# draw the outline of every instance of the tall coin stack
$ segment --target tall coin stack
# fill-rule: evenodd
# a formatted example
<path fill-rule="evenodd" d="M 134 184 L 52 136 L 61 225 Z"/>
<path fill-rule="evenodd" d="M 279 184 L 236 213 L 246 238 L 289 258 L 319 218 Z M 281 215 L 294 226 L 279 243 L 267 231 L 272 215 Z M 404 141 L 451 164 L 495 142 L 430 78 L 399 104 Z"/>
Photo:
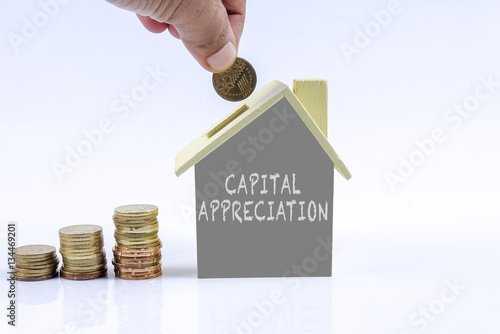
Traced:
<path fill-rule="evenodd" d="M 107 277 L 107 266 L 106 255 L 103 246 L 104 246 L 102 228 L 96 225 L 74 225 L 61 228 L 59 231 L 60 245 L 61 243 L 60 251 L 63 261 L 63 266 L 60 272 L 63 278 L 74 280 L 88 280 L 103 277 Z"/>
<path fill-rule="evenodd" d="M 116 277 L 131 280 L 143 280 L 157 277 L 162 275 L 161 264 L 161 250 L 162 245 L 158 235 L 158 231 L 159 227 L 157 217 L 158 211 L 158 207 L 153 205 L 141 204 L 134 204 L 117 207 L 114 212 L 113 220 L 116 228 L 114 233 L 116 244 L 113 250 L 114 257 L 113 262 Z"/>
<path fill-rule="evenodd" d="M 17 280 L 22 281 L 39 281 L 57 277 L 59 272 L 57 272 L 59 261 L 56 252 L 56 248 L 52 246 L 48 245 L 34 244 L 36 245 L 29 245 L 17 247 L 14 254 L 15 262 L 15 275 Z"/>

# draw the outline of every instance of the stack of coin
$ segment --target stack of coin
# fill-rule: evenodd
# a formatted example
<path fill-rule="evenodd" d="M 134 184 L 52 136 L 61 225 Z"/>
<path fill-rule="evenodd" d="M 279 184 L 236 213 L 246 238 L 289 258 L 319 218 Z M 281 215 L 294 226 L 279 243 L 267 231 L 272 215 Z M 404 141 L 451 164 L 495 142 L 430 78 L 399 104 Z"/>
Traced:
<path fill-rule="evenodd" d="M 117 243 L 113 249 L 114 258 L 113 263 L 116 277 L 132 280 L 141 280 L 158 277 L 162 275 L 161 264 L 161 249 L 162 245 L 158 235 L 159 226 L 157 219 L 158 209 L 155 205 L 139 204 L 127 205 L 116 208 L 113 218 L 116 227 L 114 236 Z"/>
<path fill-rule="evenodd" d="M 57 272 L 59 261 L 56 252 L 56 248 L 49 245 L 35 244 L 33 245 L 29 245 L 18 247 L 15 250 L 14 259 L 15 257 L 15 275 L 17 280 L 22 281 L 39 281 L 57 277 L 59 272 Z"/>
<path fill-rule="evenodd" d="M 103 248 L 104 244 L 103 240 L 102 227 L 95 225 L 73 225 L 59 229 L 59 236 L 61 245 L 60 250 L 63 261 L 63 265 L 60 272 L 63 278 L 74 280 L 85 280 L 103 277 L 107 277 L 107 264 L 105 252 Z"/>

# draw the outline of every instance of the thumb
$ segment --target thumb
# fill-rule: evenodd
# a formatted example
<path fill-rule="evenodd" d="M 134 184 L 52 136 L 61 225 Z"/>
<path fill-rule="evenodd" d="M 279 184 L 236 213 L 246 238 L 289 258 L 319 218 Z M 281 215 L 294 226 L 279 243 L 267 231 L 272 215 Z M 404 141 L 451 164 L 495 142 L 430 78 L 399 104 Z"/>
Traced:
<path fill-rule="evenodd" d="M 234 63 L 237 53 L 237 42 L 231 26 L 226 8 L 221 0 L 106 0 L 120 7 L 137 13 L 144 16 L 148 16 L 159 22 L 164 22 L 174 26 L 178 33 L 180 38 L 185 46 L 202 67 L 211 72 L 221 72 L 227 69 Z M 240 15 L 244 18 L 244 7 Z M 231 8 L 232 16 L 235 8 Z M 225 2 L 232 3 L 226 0 Z"/>
<path fill-rule="evenodd" d="M 197 61 L 206 69 L 212 72 L 221 72 L 227 69 L 234 63 L 237 53 L 237 42 L 230 24 L 226 9 L 220 0 L 201 0 L 197 1 L 185 1 L 192 3 L 191 8 L 186 9 L 186 18 L 176 22 L 172 22 L 185 46 Z"/>

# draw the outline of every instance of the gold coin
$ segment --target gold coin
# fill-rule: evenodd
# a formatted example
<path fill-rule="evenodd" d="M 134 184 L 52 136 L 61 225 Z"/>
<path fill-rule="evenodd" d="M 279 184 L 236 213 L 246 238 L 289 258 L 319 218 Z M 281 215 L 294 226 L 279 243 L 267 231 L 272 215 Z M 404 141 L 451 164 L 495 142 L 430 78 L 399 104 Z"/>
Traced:
<path fill-rule="evenodd" d="M 33 259 L 15 259 L 16 266 L 17 265 L 31 265 L 35 266 L 49 264 L 56 263 L 60 262 L 59 261 L 58 257 L 54 255 L 54 256 L 51 257 L 46 259 L 41 259 L 37 258 Z"/>
<path fill-rule="evenodd" d="M 69 237 L 67 238 L 73 237 L 93 235 L 98 235 L 102 233 L 102 227 L 97 225 L 88 224 L 85 224 L 81 225 L 74 225 L 65 227 L 60 229 L 59 231 L 59 235 L 65 237 Z"/>
<path fill-rule="evenodd" d="M 123 214 L 115 213 L 112 217 L 114 222 L 121 223 L 128 223 L 126 222 L 135 223 L 143 222 L 146 223 L 150 223 L 157 222 L 158 218 L 157 217 L 157 210 L 156 213 L 141 213 L 143 214 L 138 213 L 134 215 L 130 214 L 127 215 Z"/>
<path fill-rule="evenodd" d="M 160 241 L 148 244 L 125 244 L 127 245 L 122 244 L 117 241 L 116 245 L 120 247 L 120 248 L 139 249 L 152 248 L 157 246 L 160 245 Z"/>
<path fill-rule="evenodd" d="M 141 240 L 145 240 L 157 238 L 158 234 L 156 230 L 156 232 L 144 233 L 128 233 L 120 232 L 119 230 L 115 230 L 115 231 L 114 235 L 115 239 L 126 240 L 134 241 Z"/>
<path fill-rule="evenodd" d="M 15 272 L 24 273 L 31 273 L 35 274 L 41 272 L 47 271 L 48 272 L 52 272 L 56 270 L 57 268 L 57 266 L 40 267 L 34 268 L 24 268 L 16 266 L 15 268 Z"/>
<path fill-rule="evenodd" d="M 58 277 L 58 272 L 56 272 L 49 275 L 37 277 L 16 277 L 16 280 L 21 281 L 41 281 L 53 278 Z"/>
<path fill-rule="evenodd" d="M 151 233 L 157 233 L 159 229 L 159 227 L 158 223 L 154 223 L 156 224 L 147 225 L 127 226 L 116 226 L 116 230 L 120 233 L 132 234 Z"/>
<path fill-rule="evenodd" d="M 86 274 L 101 271 L 108 266 L 104 265 L 99 265 L 101 266 L 83 267 L 73 267 L 65 266 L 60 270 L 65 269 L 63 270 L 67 273 L 74 274 Z"/>
<path fill-rule="evenodd" d="M 113 221 L 116 223 L 128 223 L 126 222 L 135 223 L 140 223 L 142 222 L 146 224 L 151 223 L 158 222 L 157 213 L 149 214 L 138 214 L 134 216 L 130 215 L 123 215 L 116 213 L 112 216 Z"/>
<path fill-rule="evenodd" d="M 63 255 L 63 264 L 83 265 L 88 264 L 94 264 L 101 263 L 106 261 L 106 257 L 104 256 L 93 257 L 87 258 L 65 258 Z"/>
<path fill-rule="evenodd" d="M 158 213 L 158 207 L 154 205 L 144 204 L 132 204 L 130 205 L 126 205 L 115 208 L 115 215 L 125 217 L 133 217 L 156 216 Z"/>
<path fill-rule="evenodd" d="M 57 268 L 59 263 L 60 262 L 51 262 L 53 263 L 41 264 L 34 264 L 36 265 L 30 264 L 20 264 L 16 263 L 16 267 L 15 265 L 16 270 L 41 270 L 51 268 Z"/>
<path fill-rule="evenodd" d="M 62 268 L 67 271 L 71 271 L 75 270 L 81 272 L 79 271 L 83 271 L 90 272 L 92 268 L 96 268 L 96 269 L 92 271 L 97 271 L 98 268 L 101 268 L 107 265 L 107 261 L 100 261 L 98 262 L 75 263 L 73 262 L 63 264 Z"/>
<path fill-rule="evenodd" d="M 116 240 L 116 244 L 120 247 L 131 248 L 141 249 L 153 247 L 159 243 L 159 239 L 157 237 L 153 239 L 139 239 L 139 238 L 132 240 Z"/>
<path fill-rule="evenodd" d="M 65 248 L 61 247 L 59 251 L 62 254 L 74 256 L 85 255 L 89 255 L 96 254 L 104 252 L 104 248 L 102 247 L 94 248 L 96 247 L 88 248 Z"/>
<path fill-rule="evenodd" d="M 102 264 L 107 262 L 106 258 L 104 257 L 97 257 L 99 258 L 85 259 L 64 259 L 63 257 L 63 265 L 66 266 L 73 266 L 77 267 L 82 266 L 89 266 Z"/>
<path fill-rule="evenodd" d="M 70 242 L 75 242 L 92 241 L 92 240 L 96 241 L 101 240 L 103 236 L 101 231 L 97 234 L 82 234 L 72 235 L 60 234 L 59 236 L 60 240 L 62 240 Z"/>
<path fill-rule="evenodd" d="M 28 278 L 32 277 L 36 277 L 47 276 L 52 274 L 58 270 L 54 269 L 52 270 L 48 270 L 36 272 L 20 272 L 16 270 L 15 275 L 17 277 Z"/>
<path fill-rule="evenodd" d="M 86 252 L 84 251 L 90 252 L 94 252 L 99 251 L 104 248 L 102 247 L 105 246 L 102 243 L 98 244 L 87 244 L 71 245 L 61 244 L 61 253 L 70 252 Z"/>
<path fill-rule="evenodd" d="M 21 277 L 25 277 L 44 276 L 49 275 L 57 271 L 57 268 L 52 268 L 40 270 L 21 270 L 20 268 L 16 268 L 15 271 L 15 275 Z"/>
<path fill-rule="evenodd" d="M 33 245 L 28 245 L 17 247 L 15 250 L 15 257 L 24 258 L 31 258 L 42 257 L 40 258 L 49 257 L 55 255 L 55 247 L 49 245 L 35 244 Z"/>
<path fill-rule="evenodd" d="M 71 246 L 71 248 L 76 247 L 86 246 L 89 247 L 96 247 L 103 246 L 103 239 L 101 238 L 102 239 L 84 240 L 86 239 L 74 241 L 69 241 L 64 239 L 60 239 L 60 242 L 62 246 Z"/>
<path fill-rule="evenodd" d="M 76 260 L 78 261 L 91 260 L 105 257 L 105 255 L 106 255 L 104 251 L 100 251 L 102 252 L 87 254 L 81 254 L 83 253 L 77 254 L 72 253 L 70 254 L 63 254 L 63 260 Z"/>
<path fill-rule="evenodd" d="M 257 80 L 256 72 L 252 65 L 245 59 L 238 57 L 232 66 L 224 72 L 220 73 L 214 73 L 212 77 L 212 83 L 215 90 L 219 96 L 226 100 L 234 102 L 240 101 L 245 99 L 251 95 L 255 89 Z"/>
<path fill-rule="evenodd" d="M 131 230 L 131 231 L 139 229 L 151 229 L 158 228 L 158 220 L 133 220 L 119 221 L 115 220 L 114 222 L 115 228 L 125 230 Z"/>
<path fill-rule="evenodd" d="M 64 238 L 60 238 L 60 242 L 61 244 L 70 245 L 95 245 L 102 244 L 103 242 L 102 236 L 101 238 L 84 238 L 74 239 L 72 240 Z"/>
<path fill-rule="evenodd" d="M 139 253 L 135 254 L 136 253 L 127 253 L 125 256 L 114 253 L 114 257 L 113 258 L 116 262 L 124 264 L 145 263 L 153 261 L 157 261 L 161 260 L 162 256 L 161 252 L 157 252 L 157 253 L 150 255 L 145 256 Z"/>
<path fill-rule="evenodd" d="M 155 234 L 143 236 L 141 235 L 131 238 L 126 238 L 128 237 L 122 238 L 115 238 L 115 242 L 127 245 L 125 244 L 135 244 L 133 245 L 142 244 L 151 244 L 159 242 L 159 239 L 157 234 L 155 232 Z M 149 248 L 147 247 L 141 247 L 144 248 Z"/>

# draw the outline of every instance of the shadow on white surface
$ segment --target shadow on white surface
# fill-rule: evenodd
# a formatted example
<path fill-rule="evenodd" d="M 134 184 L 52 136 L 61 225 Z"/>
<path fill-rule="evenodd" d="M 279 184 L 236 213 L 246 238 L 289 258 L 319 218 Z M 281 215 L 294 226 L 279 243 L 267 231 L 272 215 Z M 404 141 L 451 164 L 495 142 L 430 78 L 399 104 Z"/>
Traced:
<path fill-rule="evenodd" d="M 140 333 L 144 334 L 161 333 L 162 323 L 162 311 L 164 302 L 163 295 L 163 281 L 161 276 L 157 278 L 138 281 L 132 281 L 115 278 L 113 290 L 117 309 L 118 321 L 117 333 Z"/>
<path fill-rule="evenodd" d="M 295 277 L 297 278 L 227 279 L 208 279 L 198 280 L 199 333 L 291 333 L 332 333 L 331 317 L 332 311 L 332 278 L 315 278 Z"/>
<path fill-rule="evenodd" d="M 41 305 L 51 303 L 57 300 L 59 296 L 59 291 L 61 287 L 59 278 L 55 278 L 44 281 L 26 282 L 16 281 L 17 289 L 18 293 L 17 294 L 19 304 L 34 305 Z"/>
<path fill-rule="evenodd" d="M 104 324 L 107 319 L 107 310 L 109 302 L 109 283 L 107 278 L 100 278 L 92 280 L 84 281 L 69 280 L 61 278 L 60 281 L 63 291 L 62 305 L 63 309 L 63 320 L 65 325 L 71 325 L 80 328 L 88 328 Z"/>

